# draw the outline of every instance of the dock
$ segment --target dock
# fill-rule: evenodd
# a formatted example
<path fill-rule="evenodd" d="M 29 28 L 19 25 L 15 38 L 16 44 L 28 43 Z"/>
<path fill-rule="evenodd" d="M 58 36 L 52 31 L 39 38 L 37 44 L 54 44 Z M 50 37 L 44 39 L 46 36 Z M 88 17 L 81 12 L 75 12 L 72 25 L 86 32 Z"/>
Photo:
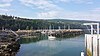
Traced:
<path fill-rule="evenodd" d="M 91 27 L 91 29 L 90 34 L 85 34 L 85 48 L 86 50 L 85 49 L 85 53 L 86 51 L 85 56 L 100 56 L 100 40 L 99 27 L 99 23 L 86 23 L 83 25 L 87 25 Z M 96 26 L 96 34 L 94 30 L 95 28 L 92 26 Z"/>
<path fill-rule="evenodd" d="M 33 36 L 39 33 L 39 34 L 43 34 L 50 35 L 50 34 L 56 36 L 67 35 L 65 36 L 72 35 L 79 35 L 84 33 L 85 32 L 81 29 L 53 29 L 49 30 L 47 29 L 43 29 L 41 30 L 19 30 L 15 32 L 18 34 L 20 35 L 18 36 Z"/>

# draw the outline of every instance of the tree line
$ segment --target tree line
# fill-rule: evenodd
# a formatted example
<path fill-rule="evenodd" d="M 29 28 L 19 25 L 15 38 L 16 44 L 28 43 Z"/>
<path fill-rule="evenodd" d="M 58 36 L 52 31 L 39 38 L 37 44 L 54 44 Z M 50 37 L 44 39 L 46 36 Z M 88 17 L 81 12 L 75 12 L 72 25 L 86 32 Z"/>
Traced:
<path fill-rule="evenodd" d="M 23 18 L 12 16 L 4 15 L 0 15 L 0 31 L 2 28 L 9 29 L 16 31 L 19 29 L 24 30 L 31 30 L 35 29 L 33 30 L 42 29 L 49 29 L 49 26 L 51 26 L 51 29 L 58 29 L 59 26 L 61 29 L 65 29 L 63 28 L 68 29 L 69 25 L 71 27 L 69 28 L 75 29 L 79 28 L 77 29 L 81 28 L 82 30 L 83 26 L 80 24 L 79 23 L 81 22 L 73 22 L 69 21 L 71 22 L 66 22 L 67 20 L 63 22 L 61 22 L 61 20 L 57 22 L 54 22 L 57 20 L 53 21 L 40 19 L 31 19 Z M 62 20 L 63 20 L 63 19 L 62 18 Z"/>

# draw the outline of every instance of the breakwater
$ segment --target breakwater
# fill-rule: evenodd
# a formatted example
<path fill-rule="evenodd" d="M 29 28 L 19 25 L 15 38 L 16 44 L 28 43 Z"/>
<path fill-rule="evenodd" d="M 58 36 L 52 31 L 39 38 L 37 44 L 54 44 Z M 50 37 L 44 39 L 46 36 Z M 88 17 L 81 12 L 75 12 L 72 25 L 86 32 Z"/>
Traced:
<path fill-rule="evenodd" d="M 0 56 L 15 56 L 18 51 L 20 48 L 19 40 L 19 39 L 21 39 L 16 36 L 14 36 L 14 34 L 10 32 L 3 30 L 4 31 L 0 31 Z"/>
<path fill-rule="evenodd" d="M 58 30 L 60 29 L 57 29 L 53 30 L 19 30 L 15 32 L 20 36 L 36 36 L 37 34 L 41 34 L 52 35 L 58 37 L 59 37 L 72 36 L 84 34 L 84 31 L 80 29 L 69 29 L 71 30 L 67 29 L 62 29 Z"/>

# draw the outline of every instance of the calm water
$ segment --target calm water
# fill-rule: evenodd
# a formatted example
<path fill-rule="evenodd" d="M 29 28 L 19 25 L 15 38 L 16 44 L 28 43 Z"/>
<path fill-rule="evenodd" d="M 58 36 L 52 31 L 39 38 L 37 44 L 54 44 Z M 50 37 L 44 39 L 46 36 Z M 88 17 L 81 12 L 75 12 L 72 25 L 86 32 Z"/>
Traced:
<path fill-rule="evenodd" d="M 78 36 L 73 38 L 65 38 L 67 39 L 60 38 L 55 40 L 51 40 L 53 41 L 47 39 L 47 37 L 43 37 L 42 35 L 41 39 L 22 39 L 21 42 L 21 46 L 19 51 L 16 56 L 80 56 L 80 52 L 83 51 L 84 51 L 84 35 L 80 35 L 82 36 Z"/>

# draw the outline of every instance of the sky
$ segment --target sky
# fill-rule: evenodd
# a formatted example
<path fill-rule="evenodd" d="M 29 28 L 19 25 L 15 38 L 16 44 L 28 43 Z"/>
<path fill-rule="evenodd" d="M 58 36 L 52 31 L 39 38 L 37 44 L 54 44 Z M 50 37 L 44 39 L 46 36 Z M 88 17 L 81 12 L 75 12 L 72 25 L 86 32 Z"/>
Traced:
<path fill-rule="evenodd" d="M 23 17 L 23 18 L 38 19 L 63 19 L 78 20 L 87 20 L 96 21 L 100 21 L 100 0 L 0 0 L 0 14 L 5 14 L 9 15 Z"/>

